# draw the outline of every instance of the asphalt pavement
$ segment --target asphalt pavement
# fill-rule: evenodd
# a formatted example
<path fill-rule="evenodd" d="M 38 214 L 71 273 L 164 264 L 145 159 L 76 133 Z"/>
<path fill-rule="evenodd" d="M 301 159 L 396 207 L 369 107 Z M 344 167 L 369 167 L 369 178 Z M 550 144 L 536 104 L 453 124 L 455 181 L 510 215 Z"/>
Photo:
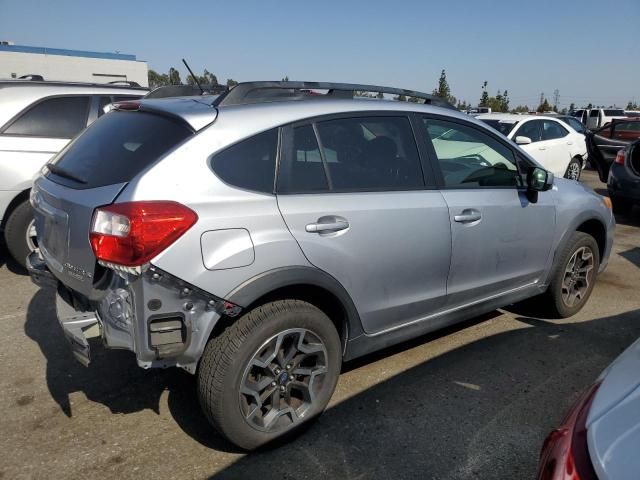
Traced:
<path fill-rule="evenodd" d="M 577 316 L 560 322 L 532 319 L 516 309 L 500 310 L 439 333 L 429 335 L 346 364 L 328 411 L 306 432 L 291 443 L 258 453 L 244 455 L 219 437 L 199 411 L 194 377 L 178 369 L 145 371 L 137 367 L 132 353 L 97 349 L 93 363 L 87 368 L 74 361 L 55 318 L 53 291 L 38 289 L 8 258 L 3 247 L 0 252 L 0 479 L 45 478 L 121 478 L 338 479 L 533 479 L 540 447 L 547 432 L 559 423 L 570 404 L 618 354 L 640 336 L 640 208 L 628 217 L 619 217 L 614 248 L 608 270 L 599 277 L 591 299 Z M 603 193 L 603 186 L 592 172 L 585 171 L 582 179 Z"/>

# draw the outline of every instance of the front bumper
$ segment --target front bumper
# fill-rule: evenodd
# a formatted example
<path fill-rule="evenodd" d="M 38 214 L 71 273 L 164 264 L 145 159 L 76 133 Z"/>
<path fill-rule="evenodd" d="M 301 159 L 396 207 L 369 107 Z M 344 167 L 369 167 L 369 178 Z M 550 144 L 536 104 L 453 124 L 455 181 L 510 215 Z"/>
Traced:
<path fill-rule="evenodd" d="M 130 350 L 136 355 L 138 365 L 144 368 L 162 368 L 177 366 L 193 373 L 216 323 L 223 315 L 234 316 L 240 313 L 239 307 L 212 296 L 152 266 L 139 276 L 124 274 L 113 274 L 101 300 L 91 302 L 61 284 L 50 272 L 37 251 L 28 257 L 27 265 L 32 279 L 38 286 L 57 287 L 56 309 L 59 322 L 75 356 L 83 365 L 88 365 L 91 357 L 88 339 L 99 336 L 106 347 Z"/>

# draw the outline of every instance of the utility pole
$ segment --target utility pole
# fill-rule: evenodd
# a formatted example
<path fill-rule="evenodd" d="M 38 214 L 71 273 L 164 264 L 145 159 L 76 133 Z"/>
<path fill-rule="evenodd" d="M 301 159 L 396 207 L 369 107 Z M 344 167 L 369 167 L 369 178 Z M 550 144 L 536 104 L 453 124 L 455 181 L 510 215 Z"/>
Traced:
<path fill-rule="evenodd" d="M 560 90 L 556 89 L 554 91 L 554 109 L 557 113 L 558 109 L 559 102 L 560 96 L 559 91 Z"/>

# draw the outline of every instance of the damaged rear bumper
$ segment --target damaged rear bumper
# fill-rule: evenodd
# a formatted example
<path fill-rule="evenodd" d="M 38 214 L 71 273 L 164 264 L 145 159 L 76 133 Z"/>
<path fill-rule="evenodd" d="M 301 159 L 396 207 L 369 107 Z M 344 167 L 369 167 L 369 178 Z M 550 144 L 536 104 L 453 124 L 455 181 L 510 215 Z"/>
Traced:
<path fill-rule="evenodd" d="M 177 366 L 193 373 L 214 327 L 223 315 L 234 316 L 240 314 L 240 307 L 213 296 L 169 274 L 150 265 L 141 275 L 114 273 L 100 300 L 91 302 L 61 284 L 51 273 L 37 254 L 29 259 L 29 270 L 34 282 L 41 286 L 57 285 L 56 309 L 59 322 L 75 356 L 83 365 L 88 365 L 91 358 L 88 338 L 99 336 L 106 347 L 130 350 L 136 355 L 138 365 L 144 368 L 162 368 Z"/>

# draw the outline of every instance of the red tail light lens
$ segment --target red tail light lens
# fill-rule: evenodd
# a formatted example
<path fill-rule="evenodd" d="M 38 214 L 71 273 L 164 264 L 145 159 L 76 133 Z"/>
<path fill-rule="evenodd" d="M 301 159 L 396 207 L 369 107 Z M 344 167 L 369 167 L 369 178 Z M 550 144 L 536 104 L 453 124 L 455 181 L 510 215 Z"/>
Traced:
<path fill-rule="evenodd" d="M 95 256 L 101 261 L 118 265 L 133 267 L 145 264 L 164 250 L 173 243 L 188 230 L 198 219 L 196 213 L 179 203 L 167 201 L 142 201 L 116 204 L 99 208 L 94 213 L 90 235 L 90 240 Z"/>
<path fill-rule="evenodd" d="M 624 165 L 625 161 L 625 154 L 624 150 L 619 150 L 615 158 L 615 163 L 619 164 Z"/>
<path fill-rule="evenodd" d="M 542 480 L 598 480 L 590 459 L 587 443 L 586 420 L 592 403 L 600 384 L 596 384 L 578 399 L 559 428 L 551 432 L 545 440 L 541 451 L 537 479 Z"/>

